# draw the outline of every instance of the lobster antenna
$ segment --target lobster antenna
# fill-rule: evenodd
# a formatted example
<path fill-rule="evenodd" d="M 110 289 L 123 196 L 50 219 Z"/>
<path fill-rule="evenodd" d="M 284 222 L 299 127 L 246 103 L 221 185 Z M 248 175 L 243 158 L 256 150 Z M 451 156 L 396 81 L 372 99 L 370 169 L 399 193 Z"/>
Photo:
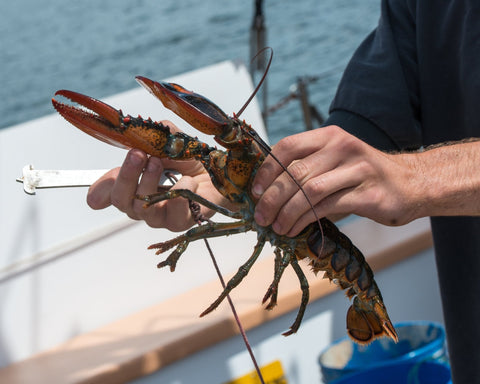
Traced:
<path fill-rule="evenodd" d="M 261 54 L 267 50 L 270 50 L 270 57 L 264 73 L 258 84 L 255 89 L 252 93 L 251 95 L 241 108 L 236 114 L 235 116 L 238 117 L 243 113 L 246 108 L 258 92 L 264 81 L 269 70 L 273 57 L 273 49 L 270 47 L 265 47 L 258 52 L 252 60 L 253 61 L 254 60 Z"/>

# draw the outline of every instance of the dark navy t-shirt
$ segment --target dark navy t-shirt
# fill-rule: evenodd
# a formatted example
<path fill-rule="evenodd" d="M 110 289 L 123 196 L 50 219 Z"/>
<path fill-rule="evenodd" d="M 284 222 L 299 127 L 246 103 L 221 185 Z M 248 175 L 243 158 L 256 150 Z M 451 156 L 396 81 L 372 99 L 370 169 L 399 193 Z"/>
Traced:
<path fill-rule="evenodd" d="M 386 150 L 413 149 L 428 145 L 471 137 L 480 137 L 480 0 L 382 0 L 381 16 L 378 27 L 368 36 L 355 53 L 344 74 L 332 103 L 327 124 L 336 124 L 374 146 Z M 437 264 L 454 384 L 480 383 L 480 217 L 436 217 L 431 219 Z M 401 296 L 402 287 L 397 288 Z"/>

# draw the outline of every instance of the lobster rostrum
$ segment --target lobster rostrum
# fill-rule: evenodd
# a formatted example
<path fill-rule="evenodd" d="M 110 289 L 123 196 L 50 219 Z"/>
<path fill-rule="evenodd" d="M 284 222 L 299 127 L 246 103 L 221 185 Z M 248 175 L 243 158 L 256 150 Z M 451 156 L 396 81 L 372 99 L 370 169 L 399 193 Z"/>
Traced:
<path fill-rule="evenodd" d="M 217 190 L 238 208 L 234 211 L 219 206 L 188 190 L 182 189 L 172 189 L 147 196 L 137 196 L 149 205 L 162 201 L 179 197 L 189 199 L 236 220 L 232 222 L 222 223 L 209 222 L 193 228 L 171 240 L 149 246 L 159 254 L 173 248 L 173 252 L 163 261 L 158 264 L 159 268 L 169 266 L 171 271 L 175 270 L 177 261 L 192 241 L 256 230 L 258 241 L 251 256 L 231 279 L 222 293 L 200 316 L 212 312 L 249 272 L 267 241 L 275 247 L 274 277 L 263 299 L 267 309 L 273 309 L 277 302 L 278 285 L 284 271 L 288 266 L 292 267 L 299 279 L 302 292 L 302 298 L 298 313 L 290 329 L 283 335 L 290 335 L 298 330 L 309 299 L 309 289 L 307 280 L 297 261 L 308 259 L 314 272 L 325 271 L 324 276 L 339 285 L 353 301 L 347 313 L 347 330 L 352 339 L 359 343 L 368 343 L 379 337 L 387 336 L 396 341 L 397 335 L 388 315 L 379 289 L 373 277 L 373 273 L 361 252 L 332 222 L 325 218 L 309 225 L 297 236 L 291 237 L 276 234 L 271 227 L 259 226 L 254 220 L 255 201 L 250 192 L 252 182 L 258 169 L 269 152 L 269 148 L 258 136 L 254 130 L 237 116 L 229 117 L 216 105 L 204 97 L 173 83 L 159 83 L 143 77 L 137 77 L 137 81 L 160 100 L 166 106 L 198 130 L 215 137 L 215 141 L 227 150 L 216 149 L 182 132 L 172 133 L 167 125 L 138 117 L 132 117 L 96 99 L 72 91 L 62 90 L 55 93 L 83 106 L 79 108 L 51 99 L 55 109 L 68 121 L 85 132 L 107 143 L 126 148 L 138 148 L 153 156 L 178 160 L 196 159 L 203 164 Z"/>

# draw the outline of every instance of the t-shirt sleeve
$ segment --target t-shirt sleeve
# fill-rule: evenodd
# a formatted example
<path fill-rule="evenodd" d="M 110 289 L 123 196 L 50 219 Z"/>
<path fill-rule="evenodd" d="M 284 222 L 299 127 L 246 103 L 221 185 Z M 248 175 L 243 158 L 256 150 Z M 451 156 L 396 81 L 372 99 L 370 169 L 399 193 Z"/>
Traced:
<path fill-rule="evenodd" d="M 384 151 L 397 151 L 401 149 L 391 138 L 388 134 L 370 121 L 357 114 L 344 110 L 338 109 L 331 113 L 323 125 L 325 126 L 332 125 L 336 125 L 374 147 Z"/>
<path fill-rule="evenodd" d="M 381 149 L 397 149 L 418 148 L 423 144 L 419 120 L 420 113 L 418 89 L 418 70 L 416 50 L 415 21 L 415 7 L 409 5 L 408 0 L 383 0 L 380 19 L 377 27 L 356 50 L 344 73 L 330 108 L 329 124 L 335 124 Z"/>

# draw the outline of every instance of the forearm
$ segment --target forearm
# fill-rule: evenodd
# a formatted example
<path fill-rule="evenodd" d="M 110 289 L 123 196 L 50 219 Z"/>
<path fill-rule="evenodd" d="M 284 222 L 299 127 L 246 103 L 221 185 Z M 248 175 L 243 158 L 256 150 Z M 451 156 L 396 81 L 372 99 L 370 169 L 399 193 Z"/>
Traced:
<path fill-rule="evenodd" d="M 480 141 L 470 141 L 432 147 L 422 152 L 413 154 L 399 154 L 411 169 L 413 177 L 409 184 L 410 192 L 418 211 L 415 215 L 419 217 L 430 216 L 475 216 L 480 215 Z"/>

